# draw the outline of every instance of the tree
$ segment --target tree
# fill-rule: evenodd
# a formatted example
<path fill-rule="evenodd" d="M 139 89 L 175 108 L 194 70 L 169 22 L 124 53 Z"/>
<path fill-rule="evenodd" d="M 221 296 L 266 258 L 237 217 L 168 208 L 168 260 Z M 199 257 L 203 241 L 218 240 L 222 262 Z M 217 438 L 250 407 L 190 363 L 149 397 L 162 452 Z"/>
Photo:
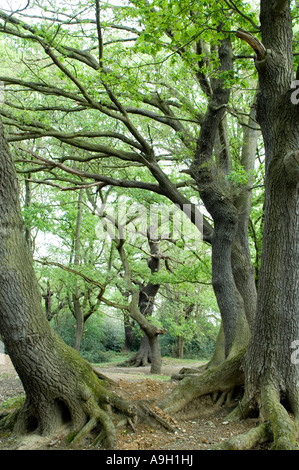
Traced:
<path fill-rule="evenodd" d="M 213 283 L 221 311 L 225 341 L 225 356 L 232 355 L 248 342 L 249 334 L 248 322 L 253 322 L 256 300 L 256 293 L 247 237 L 247 227 L 251 196 L 245 184 L 238 196 L 234 183 L 229 180 L 232 162 L 226 113 L 228 108 L 232 84 L 233 50 L 225 28 L 231 26 L 226 20 L 229 10 L 232 24 L 238 19 L 247 24 L 254 19 L 224 5 L 219 11 L 217 2 L 211 2 L 211 14 L 206 6 L 199 8 L 195 1 L 184 9 L 174 1 L 169 9 L 158 0 L 149 7 L 147 2 L 132 2 L 127 6 L 100 8 L 98 1 L 92 18 L 82 18 L 77 10 L 71 17 L 63 11 L 61 16 L 49 8 L 50 16 L 44 19 L 51 30 L 21 20 L 2 12 L 3 24 L 1 30 L 7 35 L 35 47 L 40 60 L 45 60 L 52 72 L 49 78 L 48 67 L 34 71 L 34 81 L 30 70 L 28 79 L 1 77 L 8 88 L 25 87 L 28 91 L 25 106 L 12 99 L 2 113 L 8 123 L 18 127 L 9 138 L 10 142 L 19 142 L 25 139 L 52 137 L 63 143 L 80 149 L 88 155 L 77 157 L 67 156 L 54 162 L 36 152 L 35 163 L 41 162 L 41 169 L 56 173 L 58 168 L 74 176 L 73 181 L 78 189 L 84 180 L 93 181 L 99 188 L 108 185 L 143 189 L 163 195 L 182 208 L 187 204 L 191 207 L 190 216 L 194 221 L 197 211 L 195 204 L 190 202 L 188 189 L 194 186 L 192 179 L 182 180 L 174 177 L 178 172 L 175 166 L 178 161 L 181 170 L 195 178 L 198 186 L 197 191 L 213 219 L 214 227 L 205 217 L 203 227 L 204 240 L 213 246 Z M 253 132 L 244 133 L 244 149 L 248 148 L 246 172 L 249 176 L 254 161 L 257 133 L 252 115 L 247 123 Z M 117 178 L 103 174 L 102 163 L 107 158 L 117 166 L 125 165 L 126 171 Z M 103 123 L 103 131 L 80 129 L 79 112 L 86 117 L 86 123 L 98 115 L 96 126 Z M 81 162 L 93 162 L 93 172 L 73 169 L 63 162 L 74 159 Z M 199 159 L 211 164 L 214 149 L 212 168 L 209 174 L 209 188 Z M 122 35 L 103 43 L 103 31 L 121 31 Z M 85 44 L 81 44 L 73 33 L 77 26 L 85 29 Z M 138 178 L 130 172 L 131 179 L 127 180 L 128 168 L 134 165 L 145 170 Z M 37 107 L 32 100 L 31 92 L 40 94 L 43 104 Z M 126 17 L 131 19 L 133 27 L 121 26 L 121 20 Z M 170 178 L 167 166 L 169 159 L 174 162 L 173 174 Z M 177 78 L 186 82 L 186 69 L 188 73 L 187 86 L 176 86 Z M 229 234 L 224 225 L 228 216 L 232 221 Z M 133 54 L 137 73 L 129 63 Z M 67 41 L 61 32 L 70 27 Z M 64 124 L 61 130 L 60 113 L 64 113 Z M 170 68 L 171 72 L 166 84 L 164 75 Z M 52 86 L 54 69 L 57 85 Z M 73 132 L 66 131 L 67 124 L 71 124 Z M 225 245 L 225 256 L 218 255 Z M 117 65 L 114 60 L 116 53 L 120 60 Z M 202 38 L 201 28 L 208 32 Z M 215 21 L 218 26 L 215 42 Z M 21 123 L 17 114 L 24 116 Z M 48 112 L 53 119 L 49 124 Z M 87 42 L 91 49 L 85 50 Z M 95 32 L 90 32 L 90 24 Z M 35 75 L 40 77 L 37 83 Z M 29 68 L 24 73 L 26 78 Z"/>
<path fill-rule="evenodd" d="M 290 2 L 281 1 L 272 2 L 261 0 L 261 41 L 252 45 L 252 37 L 241 31 L 238 36 L 249 43 L 256 53 L 256 66 L 259 76 L 260 92 L 258 98 L 258 120 L 262 130 L 266 153 L 265 170 L 265 211 L 261 268 L 259 279 L 259 293 L 256 318 L 253 331 L 254 341 L 251 341 L 246 360 L 246 407 L 253 402 L 261 408 L 263 421 L 269 421 L 272 427 L 274 442 L 277 449 L 294 449 L 297 430 L 286 411 L 291 409 L 297 426 L 299 421 L 298 408 L 299 403 L 298 380 L 298 369 L 292 362 L 290 349 L 294 340 L 298 338 L 299 300 L 298 296 L 299 264 L 299 214 L 298 210 L 299 196 L 298 190 L 299 176 L 299 108 L 291 100 L 291 87 L 295 78 L 294 71 L 292 14 Z"/>
<path fill-rule="evenodd" d="M 98 445 L 104 440 L 109 449 L 116 447 L 116 435 L 115 426 L 110 414 L 106 410 L 110 407 L 131 421 L 139 413 L 136 407 L 122 400 L 109 390 L 108 380 L 103 377 L 99 378 L 89 363 L 82 359 L 76 350 L 66 345 L 51 328 L 42 307 L 40 291 L 33 268 L 33 261 L 24 234 L 24 224 L 21 214 L 15 168 L 4 136 L 2 122 L 0 122 L 0 155 L 1 177 L 0 196 L 1 218 L 0 255 L 1 259 L 0 282 L 0 333 L 12 361 L 25 389 L 26 399 L 23 405 L 16 413 L 1 421 L 1 426 L 14 426 L 15 431 L 20 434 L 32 433 L 47 437 L 60 432 L 63 425 L 74 445 L 78 444 L 90 431 L 100 425 L 102 431 L 95 441 Z"/>
<path fill-rule="evenodd" d="M 242 30 L 238 30 L 238 37 L 247 42 L 254 50 L 256 54 L 255 64 L 259 75 L 259 91 L 257 105 L 257 117 L 261 127 L 266 151 L 265 172 L 265 207 L 262 255 L 258 294 L 257 312 L 245 361 L 245 393 L 242 405 L 242 416 L 247 416 L 254 410 L 258 409 L 261 423 L 254 431 L 223 444 L 220 448 L 247 448 L 262 440 L 273 440 L 275 449 L 294 449 L 295 445 L 298 421 L 298 369 L 292 359 L 291 348 L 297 345 L 299 305 L 298 296 L 299 245 L 298 241 L 299 225 L 298 209 L 299 153 L 298 107 L 292 101 L 291 96 L 294 77 L 294 62 L 292 44 L 292 12 L 290 2 L 261 0 L 261 42 L 252 34 Z M 232 361 L 227 361 L 222 370 L 223 384 L 229 389 L 229 380 L 242 363 L 242 353 Z M 219 379 L 219 370 L 215 370 L 209 378 L 212 389 L 212 379 Z M 209 388 L 206 375 L 206 382 L 201 384 Z M 294 421 L 289 417 L 289 412 L 293 413 Z M 200 380 L 196 386 L 200 388 Z"/>
<path fill-rule="evenodd" d="M 80 161 L 96 161 L 89 172 L 65 164 L 67 158 L 57 161 L 36 153 L 34 163 L 52 175 L 63 170 L 78 189 L 85 184 L 93 184 L 100 188 L 106 185 L 137 188 L 161 194 L 181 207 L 190 201 L 190 188 L 194 185 L 213 221 L 204 220 L 204 240 L 212 245 L 213 284 L 221 312 L 224 349 L 220 365 L 209 370 L 196 379 L 187 377 L 161 406 L 167 411 L 175 412 L 195 397 L 208 393 L 220 393 L 220 403 L 237 385 L 247 384 L 242 407 L 246 415 L 254 404 L 263 410 L 265 422 L 254 432 L 240 441 L 245 447 L 266 434 L 267 420 L 271 423 L 276 447 L 289 448 L 293 445 L 295 431 L 280 401 L 286 397 L 297 422 L 298 410 L 297 373 L 288 350 L 298 334 L 298 123 L 298 108 L 291 100 L 295 63 L 292 47 L 292 3 L 285 0 L 261 0 L 261 25 L 256 24 L 256 16 L 247 10 L 245 2 L 209 2 L 209 7 L 193 2 L 184 8 L 175 0 L 167 10 L 163 1 L 151 2 L 132 2 L 134 9 L 129 6 L 117 8 L 115 16 L 106 18 L 105 28 L 118 29 L 119 18 L 130 17 L 136 27 L 125 29 L 134 36 L 117 38 L 135 47 L 123 48 L 117 68 L 112 54 L 103 47 L 103 17 L 96 1 L 96 19 L 81 19 L 76 11 L 73 16 L 66 14 L 63 20 L 55 14 L 47 20 L 49 28 L 24 22 L 14 15 L 1 13 L 3 34 L 36 45 L 40 59 L 57 72 L 55 83 L 49 80 L 48 67 L 35 72 L 20 78 L 5 76 L 1 77 L 8 88 L 29 89 L 25 106 L 15 98 L 1 111 L 7 125 L 13 125 L 9 140 L 13 142 L 36 138 L 51 137 L 88 152 Z M 230 109 L 233 84 L 242 82 L 242 74 L 235 64 L 245 58 L 248 67 L 248 51 L 231 33 L 240 26 L 237 36 L 250 44 L 256 55 L 256 68 L 259 79 L 259 93 L 257 99 L 257 118 L 262 130 L 266 154 L 265 177 L 265 209 L 263 250 L 256 315 L 256 292 L 247 234 L 251 196 L 250 172 L 253 168 L 258 131 L 255 122 L 255 106 L 244 123 L 243 155 L 247 155 L 245 184 L 237 186 L 232 177 L 231 145 L 227 138 L 229 127 L 227 113 Z M 103 126 L 99 132 L 78 128 L 73 120 L 73 133 L 60 126 L 59 113 L 67 112 L 68 117 L 79 110 L 89 117 L 95 113 Z M 67 44 L 61 34 L 62 26 L 82 26 L 95 25 L 94 34 L 86 33 L 91 48 L 87 51 L 72 37 Z M 178 161 L 180 170 L 186 164 L 187 181 L 170 176 L 163 153 L 166 147 L 173 162 Z M 107 158 L 130 166 L 118 176 L 103 174 L 100 163 Z M 137 49 L 135 60 L 139 75 L 133 73 L 127 62 Z M 175 82 L 182 70 L 188 87 L 177 87 Z M 36 106 L 31 92 L 39 93 L 43 106 Z M 251 341 L 245 363 L 245 375 L 241 368 L 251 332 Z M 171 79 L 165 84 L 166 69 L 161 66 L 159 60 L 171 70 Z M 144 174 L 130 172 L 133 165 L 144 170 Z M 195 218 L 196 206 L 191 206 L 191 219 Z M 173 141 L 165 134 L 173 131 Z M 254 34 L 246 32 L 249 24 Z M 53 119 L 49 122 L 49 108 Z M 261 32 L 261 41 L 255 37 Z"/>
<path fill-rule="evenodd" d="M 130 221 L 130 217 L 122 221 L 120 220 L 121 216 L 117 219 L 108 214 L 105 215 L 103 207 L 98 207 L 97 210 L 102 219 L 107 218 L 109 222 L 106 227 L 107 233 L 111 232 L 110 224 L 112 223 L 112 232 L 111 237 L 118 253 L 121 263 L 123 274 L 125 292 L 126 296 L 131 298 L 128 308 L 129 315 L 140 325 L 143 334 L 141 340 L 139 350 L 135 356 L 128 361 L 126 365 L 131 365 L 140 366 L 151 362 L 151 373 L 157 374 L 161 373 L 161 354 L 159 344 L 159 335 L 166 332 L 162 329 L 157 327 L 149 322 L 153 312 L 155 299 L 160 287 L 159 283 L 154 281 L 154 279 L 150 279 L 145 283 L 135 280 L 132 272 L 130 260 L 127 253 L 125 245 L 126 245 L 125 232 L 128 228 L 131 222 L 138 218 L 135 213 Z M 157 232 L 151 235 L 151 227 L 148 227 L 145 234 L 141 232 L 141 237 L 146 238 L 150 253 L 147 262 L 152 278 L 160 269 L 160 261 L 161 257 L 160 248 L 160 241 Z M 96 201 L 89 197 L 95 211 L 96 210 Z"/>

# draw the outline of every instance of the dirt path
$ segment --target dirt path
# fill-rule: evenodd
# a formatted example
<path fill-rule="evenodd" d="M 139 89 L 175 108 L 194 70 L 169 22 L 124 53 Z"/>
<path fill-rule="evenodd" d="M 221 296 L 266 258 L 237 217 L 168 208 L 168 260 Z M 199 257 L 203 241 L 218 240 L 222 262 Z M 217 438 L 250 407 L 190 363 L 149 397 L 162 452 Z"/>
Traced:
<path fill-rule="evenodd" d="M 210 398 L 206 397 L 190 407 L 183 414 L 176 416 L 176 433 L 168 432 L 163 428 L 153 428 L 138 424 L 135 433 L 128 429 L 124 429 L 118 432 L 118 450 L 206 450 L 216 443 L 222 440 L 243 432 L 256 425 L 255 420 L 249 420 L 231 423 L 226 420 L 227 410 L 221 409 L 216 412 L 212 405 Z M 97 367 L 98 371 L 115 381 L 114 390 L 121 396 L 129 400 L 149 399 L 157 402 L 169 394 L 176 387 L 177 383 L 169 378 L 181 369 L 182 365 L 174 365 L 166 360 L 163 364 L 163 376 L 151 376 L 149 367 L 137 368 L 127 368 L 111 366 Z M 9 398 L 23 394 L 23 387 L 10 361 L 6 357 L 5 362 L 0 360 L 0 405 Z M 13 444 L 6 438 L 0 435 L 0 450 L 13 449 Z M 57 441 L 52 448 L 59 447 Z"/>

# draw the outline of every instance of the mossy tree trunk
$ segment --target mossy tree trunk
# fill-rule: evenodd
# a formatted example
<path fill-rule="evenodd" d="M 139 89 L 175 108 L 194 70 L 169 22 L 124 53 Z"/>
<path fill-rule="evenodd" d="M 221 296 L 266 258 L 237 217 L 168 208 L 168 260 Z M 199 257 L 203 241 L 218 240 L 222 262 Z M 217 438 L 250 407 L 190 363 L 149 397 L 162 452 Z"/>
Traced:
<path fill-rule="evenodd" d="M 292 412 L 297 423 L 299 419 L 299 390 L 298 386 L 299 370 L 292 362 L 292 342 L 299 339 L 299 150 L 299 107 L 291 101 L 291 85 L 295 77 L 292 44 L 292 23 L 290 2 L 261 0 L 261 19 L 262 41 L 257 50 L 256 66 L 259 74 L 260 90 L 258 98 L 258 120 L 261 126 L 265 145 L 265 208 L 262 257 L 259 278 L 259 290 L 256 319 L 246 361 L 246 402 L 255 402 L 260 407 L 262 419 L 271 422 L 275 448 L 288 449 L 294 448 L 296 433 L 295 427 L 286 410 Z M 241 31 L 240 36 L 252 45 Z"/>
<path fill-rule="evenodd" d="M 116 447 L 116 436 L 115 423 L 109 410 L 116 411 L 121 418 L 132 419 L 136 416 L 136 407 L 124 401 L 111 391 L 105 379 L 100 379 L 89 363 L 82 359 L 76 350 L 66 345 L 50 326 L 42 307 L 41 295 L 33 267 L 33 260 L 24 236 L 24 225 L 19 205 L 19 195 L 15 170 L 4 135 L 2 122 L 0 121 L 0 262 L 0 333 L 13 364 L 23 384 L 26 395 L 25 403 L 15 416 L 1 420 L 1 425 L 5 426 L 14 423 L 14 429 L 18 434 L 34 433 L 44 436 L 50 436 L 61 431 L 62 425 L 74 438 L 73 442 L 79 442 L 91 429 L 99 427 L 107 448 Z"/>
<path fill-rule="evenodd" d="M 212 253 L 212 281 L 219 308 L 221 313 L 224 336 L 224 358 L 231 357 L 248 344 L 250 333 L 250 327 L 255 313 L 256 293 L 254 283 L 254 275 L 248 246 L 247 229 L 251 204 L 251 195 L 249 189 L 249 184 L 236 192 L 234 186 L 228 181 L 227 176 L 231 169 L 231 159 L 228 145 L 225 138 L 220 136 L 225 134 L 223 127 L 225 120 L 225 113 L 230 97 L 230 90 L 223 82 L 221 75 L 233 69 L 232 49 L 230 37 L 226 37 L 221 41 L 218 49 L 220 78 L 214 81 L 208 109 L 201 127 L 201 131 L 198 140 L 194 159 L 191 168 L 191 174 L 196 182 L 199 194 L 214 222 L 214 229 L 211 237 Z M 253 106 L 248 124 L 252 131 L 244 130 L 244 143 L 242 157 L 242 164 L 249 175 L 253 168 L 258 134 L 256 126 L 252 126 L 255 116 Z M 215 148 L 218 134 L 223 142 L 219 156 Z"/>
<path fill-rule="evenodd" d="M 215 392 L 215 386 L 224 393 L 235 386 L 240 378 L 240 374 L 244 372 L 245 393 L 239 407 L 231 414 L 231 418 L 249 416 L 252 411 L 259 414 L 261 424 L 246 434 L 234 438 L 216 447 L 220 449 L 246 449 L 266 440 L 272 441 L 275 449 L 291 450 L 295 448 L 299 419 L 299 371 L 293 358 L 296 353 L 292 348 L 297 344 L 299 333 L 299 126 L 299 107 L 292 102 L 292 83 L 294 79 L 294 67 L 292 45 L 292 21 L 290 3 L 284 0 L 261 0 L 261 21 L 262 43 L 244 30 L 239 30 L 238 37 L 246 41 L 256 51 L 256 65 L 259 76 L 259 92 L 257 100 L 257 118 L 262 130 L 265 147 L 265 202 L 263 244 L 256 313 L 251 329 L 251 336 L 248 348 L 222 364 L 196 378 L 192 377 L 185 378 L 174 393 L 160 405 L 167 411 L 175 412 L 195 397 Z"/>

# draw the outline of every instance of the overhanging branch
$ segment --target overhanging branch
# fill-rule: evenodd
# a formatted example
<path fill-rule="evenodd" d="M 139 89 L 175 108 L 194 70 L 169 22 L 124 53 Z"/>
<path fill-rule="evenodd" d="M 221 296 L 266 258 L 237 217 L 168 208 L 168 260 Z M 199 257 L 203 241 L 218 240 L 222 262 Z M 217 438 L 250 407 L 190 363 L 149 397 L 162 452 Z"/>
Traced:
<path fill-rule="evenodd" d="M 122 187 L 142 189 L 148 190 L 159 194 L 164 195 L 163 190 L 157 185 L 150 183 L 137 181 L 125 180 L 118 180 L 114 178 L 102 175 L 87 172 L 73 168 L 67 166 L 61 163 L 48 160 L 36 154 L 33 155 L 38 159 L 43 162 L 52 169 L 56 167 L 66 172 L 66 173 L 74 175 L 84 179 L 91 179 L 103 183 L 108 186 L 108 185 Z"/>
<path fill-rule="evenodd" d="M 100 293 L 98 296 L 99 300 L 100 300 L 104 303 L 112 307 L 123 310 L 128 310 L 128 306 L 126 305 L 118 304 L 108 300 L 108 299 L 104 298 L 103 295 L 105 291 L 105 286 L 100 283 L 97 281 L 88 277 L 82 273 L 69 267 L 65 266 L 60 263 L 50 261 L 40 260 L 34 259 L 36 260 L 33 261 L 46 266 L 53 266 L 58 267 L 63 270 L 71 273 L 77 276 L 79 276 L 83 278 L 86 282 L 94 285 L 100 289 Z"/>
<path fill-rule="evenodd" d="M 265 59 L 267 51 L 266 50 L 265 46 L 254 36 L 250 33 L 240 28 L 239 28 L 236 34 L 237 37 L 243 40 L 248 43 L 255 52 L 257 57 L 258 62 L 259 61 L 263 61 Z"/>

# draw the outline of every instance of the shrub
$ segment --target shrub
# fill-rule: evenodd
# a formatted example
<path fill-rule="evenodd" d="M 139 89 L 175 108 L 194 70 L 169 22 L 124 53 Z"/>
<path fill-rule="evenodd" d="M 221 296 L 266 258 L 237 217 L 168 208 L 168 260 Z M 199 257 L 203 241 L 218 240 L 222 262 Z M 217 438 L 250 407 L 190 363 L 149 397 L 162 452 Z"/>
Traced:
<path fill-rule="evenodd" d="M 90 362 L 108 362 L 110 356 L 108 351 L 120 351 L 123 344 L 124 335 L 122 327 L 117 323 L 95 315 L 89 318 L 85 325 L 80 350 L 81 356 Z M 53 322 L 53 327 L 61 337 L 68 345 L 73 346 L 74 342 L 75 331 L 76 323 L 74 317 L 66 315 L 58 321 Z"/>

